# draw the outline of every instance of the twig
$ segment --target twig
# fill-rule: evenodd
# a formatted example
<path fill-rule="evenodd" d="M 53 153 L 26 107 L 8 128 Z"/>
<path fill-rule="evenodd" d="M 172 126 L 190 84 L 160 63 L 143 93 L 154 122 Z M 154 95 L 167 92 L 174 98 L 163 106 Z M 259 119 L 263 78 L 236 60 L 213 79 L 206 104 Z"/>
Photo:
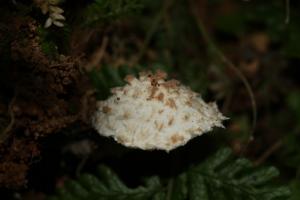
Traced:
<path fill-rule="evenodd" d="M 86 164 L 89 158 L 89 155 L 86 155 L 86 156 L 82 158 L 76 169 L 75 173 L 76 177 L 79 177 L 82 171 L 82 170 Z"/>
<path fill-rule="evenodd" d="M 166 200 L 171 200 L 172 195 L 173 191 L 173 187 L 174 181 L 172 177 L 168 182 L 167 189 L 167 191 Z"/>
<path fill-rule="evenodd" d="M 136 63 L 138 63 L 141 58 L 143 57 L 152 38 L 159 25 L 161 20 L 162 20 L 164 14 L 170 6 L 172 2 L 172 0 L 165 0 L 161 10 L 159 12 L 156 16 L 154 20 L 153 19 L 153 24 L 151 25 L 150 30 L 149 30 L 143 45 L 136 59 Z"/>
<path fill-rule="evenodd" d="M 62 66 L 74 64 L 74 62 L 61 62 L 63 63 L 58 63 L 52 64 L 48 67 L 53 68 Z"/>
<path fill-rule="evenodd" d="M 11 101 L 8 108 L 8 112 L 10 116 L 10 122 L 9 124 L 1 134 L 0 137 L 0 144 L 4 142 L 8 137 L 10 132 L 12 129 L 15 122 L 15 117 L 13 109 L 14 103 L 15 103 L 16 95 L 15 95 Z"/>
<path fill-rule="evenodd" d="M 283 143 L 281 142 L 283 141 L 279 140 L 266 150 L 254 163 L 256 166 L 260 165 L 270 156 L 281 147 Z"/>
<path fill-rule="evenodd" d="M 202 36 L 208 47 L 209 53 L 213 55 L 215 55 L 226 65 L 233 70 L 243 83 L 247 91 L 251 101 L 252 107 L 252 113 L 253 117 L 252 126 L 249 136 L 249 139 L 244 147 L 243 153 L 247 148 L 248 144 L 253 140 L 253 135 L 256 127 L 257 119 L 257 109 L 255 97 L 251 87 L 248 81 L 239 69 L 231 62 L 215 44 L 206 31 L 202 22 L 198 16 L 197 13 L 195 5 L 194 7 L 190 2 L 190 6 L 195 19 L 196 19 L 197 25 L 199 30 L 202 35 Z"/>
<path fill-rule="evenodd" d="M 91 57 L 91 58 L 88 64 L 85 65 L 85 69 L 88 71 L 90 71 L 96 66 L 100 63 L 105 53 L 106 48 L 108 44 L 108 38 L 109 37 L 105 36 L 102 41 L 102 43 L 100 47 L 95 51 Z"/>
<path fill-rule="evenodd" d="M 290 18 L 290 0 L 285 0 L 286 15 L 285 22 L 287 24 L 289 24 Z"/>
<path fill-rule="evenodd" d="M 84 121 L 88 121 L 90 116 L 88 115 L 90 114 L 89 111 L 91 105 L 90 104 L 89 100 L 94 96 L 96 91 L 93 89 L 86 91 L 82 98 L 81 99 L 81 106 L 80 110 L 79 115 Z"/>

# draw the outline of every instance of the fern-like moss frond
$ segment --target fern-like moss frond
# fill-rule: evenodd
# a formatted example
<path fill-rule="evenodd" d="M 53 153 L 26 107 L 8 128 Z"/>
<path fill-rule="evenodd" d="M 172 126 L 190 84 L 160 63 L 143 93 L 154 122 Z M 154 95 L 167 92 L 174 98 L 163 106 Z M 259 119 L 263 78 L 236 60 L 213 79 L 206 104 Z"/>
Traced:
<path fill-rule="evenodd" d="M 201 164 L 193 167 L 174 178 L 170 179 L 168 186 L 162 184 L 158 177 L 152 177 L 146 180 L 145 185 L 133 189 L 128 187 L 119 179 L 117 175 L 108 168 L 103 166 L 99 167 L 97 175 L 84 174 L 77 180 L 66 183 L 64 187 L 58 190 L 57 195 L 50 198 L 49 200 L 118 200 L 126 199 L 127 200 L 163 200 L 167 198 L 173 200 L 287 200 L 289 196 L 290 192 L 289 188 L 285 186 L 275 186 L 272 182 L 273 178 L 279 175 L 278 170 L 272 167 L 255 168 L 249 160 L 242 158 L 235 159 L 230 149 L 226 148 L 219 151 Z"/>

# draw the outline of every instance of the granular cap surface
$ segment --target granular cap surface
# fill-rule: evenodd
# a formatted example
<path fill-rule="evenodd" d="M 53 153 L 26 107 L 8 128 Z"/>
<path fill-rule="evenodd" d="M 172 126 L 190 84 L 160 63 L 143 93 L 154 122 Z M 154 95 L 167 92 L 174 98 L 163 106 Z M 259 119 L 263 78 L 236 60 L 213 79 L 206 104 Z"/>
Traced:
<path fill-rule="evenodd" d="M 205 103 L 199 94 L 194 92 L 188 87 L 184 86 L 175 80 L 166 80 L 166 73 L 159 71 L 154 74 L 148 72 L 141 73 L 139 77 L 129 76 L 125 78 L 127 84 L 122 87 L 113 88 L 111 91 L 113 95 L 106 100 L 97 102 L 97 109 L 92 118 L 92 123 L 95 129 L 103 136 L 112 137 L 118 142 L 126 146 L 146 150 L 158 149 L 169 151 L 179 146 L 186 144 L 189 140 L 206 132 L 211 131 L 213 127 L 223 127 L 222 121 L 226 119 L 218 110 L 216 103 Z"/>

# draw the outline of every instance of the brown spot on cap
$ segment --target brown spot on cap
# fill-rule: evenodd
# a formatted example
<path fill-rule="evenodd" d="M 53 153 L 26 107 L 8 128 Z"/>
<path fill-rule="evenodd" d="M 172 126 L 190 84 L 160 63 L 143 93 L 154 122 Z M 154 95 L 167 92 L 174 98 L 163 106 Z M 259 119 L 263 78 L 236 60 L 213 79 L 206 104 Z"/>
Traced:
<path fill-rule="evenodd" d="M 170 127 L 173 123 L 174 119 L 172 116 L 168 122 L 168 124 Z"/>
<path fill-rule="evenodd" d="M 163 71 L 161 70 L 157 70 L 155 76 L 157 79 L 166 79 L 167 78 L 167 74 Z"/>
<path fill-rule="evenodd" d="M 170 108 L 177 109 L 177 107 L 174 100 L 170 98 L 169 98 L 166 103 L 166 105 L 170 107 Z"/>
<path fill-rule="evenodd" d="M 186 102 L 186 106 L 187 105 L 191 107 L 192 106 L 192 102 L 193 101 L 189 100 Z"/>
<path fill-rule="evenodd" d="M 156 85 L 157 87 L 157 83 L 158 84 L 156 79 L 152 79 L 151 82 L 151 86 L 155 87 Z"/>
<path fill-rule="evenodd" d="M 175 135 L 172 135 L 170 139 L 171 139 L 171 143 L 174 144 L 179 143 L 177 142 L 182 142 L 184 139 L 184 137 L 177 134 L 173 134 Z"/>
<path fill-rule="evenodd" d="M 125 144 L 124 143 L 128 142 L 124 137 L 118 136 L 116 138 L 117 142 L 121 143 Z"/>
<path fill-rule="evenodd" d="M 131 75 L 127 75 L 124 80 L 130 84 L 134 78 L 135 77 Z"/>
<path fill-rule="evenodd" d="M 130 115 L 129 112 L 125 111 L 127 112 L 124 112 L 123 117 L 126 119 L 128 119 Z"/>
<path fill-rule="evenodd" d="M 164 125 L 165 124 L 161 123 L 158 128 L 158 131 L 161 131 L 164 126 Z"/>
<path fill-rule="evenodd" d="M 157 131 L 161 131 L 164 125 L 163 123 L 160 123 L 156 121 L 153 123 L 155 123 L 155 127 L 159 130 Z"/>
<path fill-rule="evenodd" d="M 156 91 L 157 93 L 158 88 L 156 86 L 152 86 L 150 90 L 150 93 L 149 100 L 154 98 Z"/>
<path fill-rule="evenodd" d="M 189 115 L 185 115 L 184 118 L 185 122 L 186 121 L 189 119 Z"/>
<path fill-rule="evenodd" d="M 105 105 L 102 109 L 103 113 L 110 113 L 112 109 L 110 107 L 106 106 Z"/>
<path fill-rule="evenodd" d="M 158 129 L 159 128 L 159 124 L 155 119 L 154 124 L 155 122 L 155 127 Z"/>
<path fill-rule="evenodd" d="M 197 128 L 197 131 L 202 132 L 203 132 L 202 128 Z"/>
<path fill-rule="evenodd" d="M 159 114 L 163 113 L 164 110 L 159 110 L 158 112 Z"/>
<path fill-rule="evenodd" d="M 179 85 L 179 81 L 172 79 L 173 80 L 165 81 L 167 82 L 160 84 L 163 86 L 168 89 L 169 88 L 175 88 Z"/>
<path fill-rule="evenodd" d="M 156 99 L 162 102 L 163 102 L 164 96 L 164 94 L 163 93 L 159 93 L 159 94 L 160 95 L 156 96 Z"/>

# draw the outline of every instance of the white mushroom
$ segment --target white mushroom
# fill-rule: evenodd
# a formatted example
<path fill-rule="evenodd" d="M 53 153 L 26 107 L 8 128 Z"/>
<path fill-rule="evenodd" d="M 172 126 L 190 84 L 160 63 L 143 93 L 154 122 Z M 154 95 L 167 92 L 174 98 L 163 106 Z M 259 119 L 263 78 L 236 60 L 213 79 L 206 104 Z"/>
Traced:
<path fill-rule="evenodd" d="M 211 131 L 214 126 L 219 127 L 223 127 L 222 122 L 225 118 L 219 111 L 215 103 L 205 103 L 198 93 L 193 92 L 190 88 L 184 86 L 175 80 L 166 81 L 166 73 L 159 71 L 155 74 L 150 73 L 141 73 L 138 79 L 129 75 L 124 79 L 129 83 L 122 87 L 113 88 L 111 91 L 113 95 L 105 101 L 99 101 L 97 104 L 97 109 L 92 118 L 92 123 L 95 129 L 103 136 L 112 137 L 118 142 L 126 146 L 147 150 L 158 149 L 169 151 L 177 147 L 185 144 L 191 139 L 206 132 Z"/>

